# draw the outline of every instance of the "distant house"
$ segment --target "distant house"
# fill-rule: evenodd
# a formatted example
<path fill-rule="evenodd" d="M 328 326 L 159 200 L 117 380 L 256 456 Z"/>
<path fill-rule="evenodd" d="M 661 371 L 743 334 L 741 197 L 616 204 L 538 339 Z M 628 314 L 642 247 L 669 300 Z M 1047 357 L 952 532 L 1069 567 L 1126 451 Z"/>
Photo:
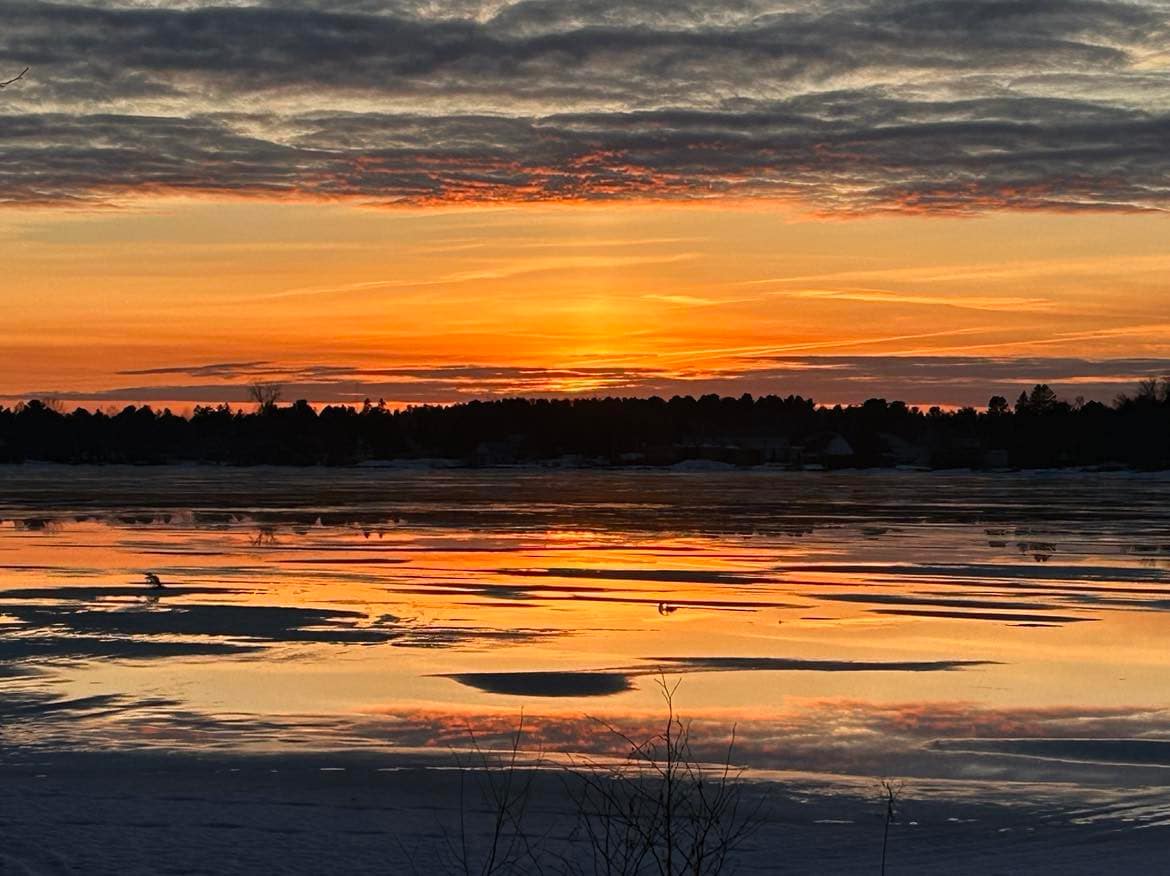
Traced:
<path fill-rule="evenodd" d="M 670 463 L 692 460 L 703 460 L 727 464 L 733 466 L 752 466 L 764 461 L 761 452 L 748 446 L 738 438 L 716 438 L 716 439 L 697 442 L 680 442 L 670 447 Z"/>
<path fill-rule="evenodd" d="M 815 466 L 829 468 L 849 465 L 854 460 L 855 452 L 851 444 L 838 432 L 823 432 L 808 437 L 801 445 L 793 447 L 790 458 L 793 463 L 804 466 Z"/>

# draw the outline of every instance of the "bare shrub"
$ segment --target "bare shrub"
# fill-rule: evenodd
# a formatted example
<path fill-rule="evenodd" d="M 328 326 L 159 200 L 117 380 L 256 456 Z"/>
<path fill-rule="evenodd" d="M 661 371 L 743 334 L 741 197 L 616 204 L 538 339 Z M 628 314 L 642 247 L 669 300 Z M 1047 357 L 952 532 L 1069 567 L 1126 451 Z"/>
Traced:
<path fill-rule="evenodd" d="M 467 728 L 472 752 L 470 763 L 457 758 L 459 773 L 459 799 L 458 824 L 453 830 L 441 824 L 442 844 L 438 855 L 444 871 L 469 876 L 504 876 L 515 873 L 539 873 L 544 871 L 543 862 L 547 854 L 541 838 L 529 837 L 526 820 L 532 798 L 532 787 L 541 759 L 540 753 L 525 756 L 521 762 L 525 718 L 522 713 L 507 750 L 498 753 L 482 748 L 472 728 Z M 485 836 L 478 833 L 470 823 L 472 817 L 485 811 L 490 819 Z M 468 777 L 474 777 L 479 805 L 468 799 Z"/>
<path fill-rule="evenodd" d="M 637 742 L 613 726 L 593 718 L 629 751 L 620 761 L 574 758 L 560 774 L 567 793 L 567 810 L 556 804 L 546 811 L 534 811 L 534 780 L 549 771 L 542 752 L 525 753 L 522 746 L 525 730 L 523 713 L 505 751 L 486 750 L 469 727 L 470 757 L 455 757 L 460 775 L 455 823 L 440 824 L 436 862 L 441 872 L 471 876 L 509 876 L 520 873 L 616 876 L 717 876 L 729 869 L 735 854 L 761 825 L 762 797 L 745 794 L 744 769 L 733 765 L 735 730 L 720 763 L 703 763 L 691 746 L 691 725 L 675 713 L 674 698 L 678 685 L 658 679 L 667 712 L 661 733 Z M 398 843 L 406 861 L 414 861 L 420 849 L 408 850 Z"/>
<path fill-rule="evenodd" d="M 647 873 L 662 876 L 714 876 L 725 871 L 733 856 L 760 826 L 762 800 L 751 803 L 744 794 L 743 769 L 731 765 L 735 741 L 734 731 L 721 764 L 703 764 L 692 749 L 690 724 L 675 713 L 674 696 L 679 684 L 670 685 L 661 677 L 658 682 L 668 711 L 662 732 L 646 740 L 637 742 L 607 723 L 599 722 L 630 748 L 625 758 L 615 765 L 589 761 L 574 769 L 569 786 L 578 810 L 577 836 L 585 840 L 591 854 L 591 871 L 577 865 L 576 872 L 623 876 Z"/>

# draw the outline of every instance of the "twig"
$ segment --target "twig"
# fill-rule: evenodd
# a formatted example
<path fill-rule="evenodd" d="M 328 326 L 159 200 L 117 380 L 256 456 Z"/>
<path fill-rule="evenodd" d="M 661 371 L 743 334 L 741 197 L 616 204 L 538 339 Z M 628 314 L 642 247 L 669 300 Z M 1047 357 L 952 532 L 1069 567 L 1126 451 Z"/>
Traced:
<path fill-rule="evenodd" d="M 23 79 L 30 69 L 29 67 L 26 67 L 16 76 L 6 81 L 0 82 L 0 88 L 4 88 L 17 82 Z"/>
<path fill-rule="evenodd" d="M 880 779 L 880 785 L 885 804 L 885 818 L 883 836 L 881 864 L 881 875 L 885 876 L 888 839 L 890 824 L 897 820 L 897 808 L 900 795 L 904 786 L 902 782 L 895 783 L 889 779 Z"/>

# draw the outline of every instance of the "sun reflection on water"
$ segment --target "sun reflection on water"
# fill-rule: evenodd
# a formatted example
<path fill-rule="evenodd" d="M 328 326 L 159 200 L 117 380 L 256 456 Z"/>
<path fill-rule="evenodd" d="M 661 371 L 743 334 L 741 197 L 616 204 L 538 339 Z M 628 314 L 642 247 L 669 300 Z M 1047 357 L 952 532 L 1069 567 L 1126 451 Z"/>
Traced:
<path fill-rule="evenodd" d="M 588 473 L 282 473 L 269 484 L 234 484 L 222 473 L 185 473 L 182 489 L 158 488 L 147 506 L 65 502 L 65 487 L 16 484 L 0 514 L 0 703 L 9 736 L 30 744 L 443 747 L 471 723 L 490 735 L 525 710 L 542 745 L 561 752 L 599 748 L 588 715 L 638 726 L 657 710 L 654 676 L 683 677 L 680 704 L 717 739 L 739 723 L 742 756 L 756 766 L 846 772 L 898 765 L 910 773 L 949 775 L 967 769 L 1042 773 L 1058 760 L 1116 770 L 1138 755 L 1115 740 L 1170 740 L 1164 641 L 1170 633 L 1170 518 L 1163 513 L 1166 482 L 1092 478 L 833 476 Z M 81 485 L 99 493 L 116 474 L 86 471 Z M 1048 749 L 970 740 L 1050 739 Z M 1073 754 L 1063 741 L 1076 736 L 1102 740 Z M 141 582 L 152 570 L 166 587 L 149 592 Z"/>

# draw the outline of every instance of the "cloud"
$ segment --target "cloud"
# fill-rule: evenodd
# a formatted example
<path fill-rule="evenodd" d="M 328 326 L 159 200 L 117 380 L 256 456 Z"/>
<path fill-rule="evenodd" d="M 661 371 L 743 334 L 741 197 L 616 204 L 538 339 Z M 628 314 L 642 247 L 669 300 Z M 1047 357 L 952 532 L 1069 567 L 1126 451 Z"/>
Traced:
<path fill-rule="evenodd" d="M 213 363 L 204 365 L 186 366 L 187 365 L 119 371 L 117 375 L 126 376 L 184 375 L 194 377 L 216 377 L 231 378 L 260 373 L 261 369 L 270 363 L 260 360 L 254 361 L 222 363 Z"/>
<path fill-rule="evenodd" d="M 722 351 L 723 364 L 700 368 L 692 364 L 652 367 L 613 365 L 548 367 L 465 364 L 407 365 L 373 369 L 334 363 L 287 364 L 264 361 L 179 365 L 123 372 L 123 376 L 191 378 L 187 381 L 139 383 L 99 390 L 41 387 L 11 396 L 10 400 L 53 397 L 86 404 L 156 402 L 203 404 L 248 402 L 247 384 L 256 381 L 278 382 L 285 400 L 303 398 L 318 403 L 360 404 L 367 398 L 399 403 L 440 403 L 507 397 L 625 396 L 727 394 L 801 394 L 825 403 L 857 403 L 877 394 L 918 404 L 984 405 L 993 393 L 1013 398 L 1036 383 L 1049 383 L 1061 394 L 1110 401 L 1119 393 L 1131 391 L 1138 380 L 1170 374 L 1170 359 L 1148 358 L 1093 360 L 1072 357 L 876 356 L 811 356 Z"/>
<path fill-rule="evenodd" d="M 159 191 L 276 198 L 343 198 L 371 204 L 479 203 L 552 200 L 770 198 L 796 201 L 826 213 L 975 212 L 992 209 L 1163 210 L 1170 204 L 1170 93 L 1159 54 L 1170 36 L 1170 11 L 1161 3 L 1034 0 L 835 0 L 819 4 L 530 0 L 492 6 L 460 2 L 257 2 L 246 5 L 25 3 L 6 6 L 0 56 L 33 68 L 30 81 L 6 92 L 0 124 L 0 204 L 105 204 Z"/>
<path fill-rule="evenodd" d="M 918 305 L 930 307 L 951 307 L 960 309 L 1014 313 L 1029 311 L 1051 311 L 1055 309 L 1055 303 L 1046 299 L 1005 296 L 961 296 L 919 295 L 875 289 L 818 290 L 813 289 L 784 293 L 796 298 L 823 299 L 904 305 Z"/>

